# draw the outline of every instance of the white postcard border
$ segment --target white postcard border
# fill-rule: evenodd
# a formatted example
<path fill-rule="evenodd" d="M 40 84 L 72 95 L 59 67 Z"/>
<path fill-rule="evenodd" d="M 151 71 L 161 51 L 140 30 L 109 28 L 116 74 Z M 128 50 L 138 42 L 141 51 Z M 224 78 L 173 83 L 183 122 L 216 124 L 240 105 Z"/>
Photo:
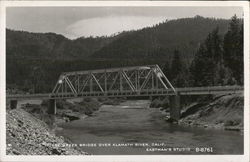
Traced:
<path fill-rule="evenodd" d="M 249 60 L 250 62 L 249 55 L 249 2 L 243 1 L 0 1 L 0 48 L 0 73 L 1 71 L 0 80 L 0 129 L 1 127 L 0 136 L 0 161 L 146 161 L 155 161 L 159 162 L 164 161 L 178 162 L 211 161 L 226 161 L 230 162 L 234 161 L 236 162 L 245 161 L 243 162 L 249 161 L 249 104 L 250 106 L 249 99 L 249 87 L 250 83 L 249 76 Z M 6 40 L 5 36 L 6 32 L 6 7 L 15 7 L 34 6 L 56 6 L 60 7 L 65 6 L 65 7 L 72 6 L 186 6 L 186 7 L 190 6 L 194 7 L 195 6 L 199 7 L 206 6 L 225 6 L 223 7 L 236 6 L 243 7 L 244 13 L 244 84 L 245 82 L 244 89 L 244 155 L 130 155 L 124 156 L 118 155 L 110 156 L 105 155 L 83 156 L 74 156 L 64 155 L 56 156 L 52 155 L 34 156 L 28 156 L 18 155 L 16 156 L 6 155 L 6 127 L 5 123 L 6 119 L 6 109 L 5 111 L 6 99 L 5 89 L 6 85 L 6 71 L 5 62 L 6 58 L 5 54 L 6 48 L 5 46 Z"/>

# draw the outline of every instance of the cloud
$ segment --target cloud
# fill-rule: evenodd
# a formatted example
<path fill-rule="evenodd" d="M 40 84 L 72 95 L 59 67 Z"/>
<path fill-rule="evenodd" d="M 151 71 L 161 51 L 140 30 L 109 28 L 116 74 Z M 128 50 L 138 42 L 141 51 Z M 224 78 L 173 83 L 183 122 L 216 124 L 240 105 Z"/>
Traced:
<path fill-rule="evenodd" d="M 105 17 L 99 17 L 87 19 L 85 19 L 78 21 L 73 24 L 68 26 L 66 29 L 65 35 L 70 38 L 73 39 L 82 36 L 88 37 L 89 36 L 109 36 L 116 33 L 124 31 L 141 29 L 145 27 L 151 26 L 158 23 L 170 18 L 165 17 L 161 16 L 156 17 L 140 16 L 109 16 Z"/>
<path fill-rule="evenodd" d="M 124 6 L 112 7 L 108 6 L 88 7 L 90 6 L 82 7 L 51 7 L 53 6 L 45 7 L 8 7 L 6 11 L 6 24 L 7 28 L 18 30 L 23 30 L 33 32 L 54 32 L 65 36 L 72 39 L 83 36 L 94 36 L 109 35 L 126 30 L 134 30 L 155 24 L 170 18 L 178 19 L 179 18 L 193 17 L 196 15 L 207 17 L 224 18 L 229 19 L 235 14 L 240 17 L 243 17 L 242 13 L 243 13 L 242 7 L 234 7 L 230 6 L 220 7 L 212 6 L 214 7 L 189 7 L 185 6 L 181 7 L 167 6 L 155 6 L 151 7 L 137 6 L 138 7 L 130 6 L 122 7 Z"/>

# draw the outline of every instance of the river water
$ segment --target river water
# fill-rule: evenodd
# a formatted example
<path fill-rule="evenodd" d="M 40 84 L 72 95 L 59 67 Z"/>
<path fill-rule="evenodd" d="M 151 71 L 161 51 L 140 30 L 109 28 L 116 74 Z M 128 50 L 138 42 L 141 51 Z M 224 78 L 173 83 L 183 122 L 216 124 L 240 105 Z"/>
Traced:
<path fill-rule="evenodd" d="M 138 100 L 134 101 L 127 101 L 118 106 L 104 105 L 96 112 L 91 116 L 84 119 L 62 124 L 60 125 L 63 129 L 57 131 L 56 133 L 67 138 L 73 143 L 78 145 L 84 151 L 94 155 L 151 155 L 174 154 L 243 154 L 243 135 L 238 132 L 230 131 L 188 127 L 167 123 L 164 119 L 164 114 L 158 109 L 152 108 L 148 108 L 149 101 L 143 100 Z"/>

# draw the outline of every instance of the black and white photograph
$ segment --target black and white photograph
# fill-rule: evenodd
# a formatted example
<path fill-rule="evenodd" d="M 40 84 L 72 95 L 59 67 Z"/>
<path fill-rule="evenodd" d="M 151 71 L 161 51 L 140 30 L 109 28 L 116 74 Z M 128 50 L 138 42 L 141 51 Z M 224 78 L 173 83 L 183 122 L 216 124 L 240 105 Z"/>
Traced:
<path fill-rule="evenodd" d="M 4 93 L 1 97 L 1 142 L 4 158 L 13 157 L 17 160 L 27 157 L 77 157 L 83 159 L 87 157 L 95 157 L 118 156 L 132 157 L 136 155 L 141 157 L 161 157 L 162 161 L 180 157 L 186 159 L 199 155 L 204 162 L 211 157 L 218 160 L 221 155 L 233 155 L 231 161 L 249 161 L 249 97 L 249 68 L 249 32 L 249 2 L 229 2 L 217 3 L 208 1 L 199 5 L 189 2 L 176 2 L 176 4 L 165 2 L 152 2 L 148 3 L 130 2 L 108 2 L 82 2 L 77 5 L 69 3 L 21 3 L 2 3 L 1 9 L 4 24 L 1 23 L 1 57 L 5 59 L 1 63 L 1 89 Z M 230 161 L 226 156 L 222 161 Z"/>

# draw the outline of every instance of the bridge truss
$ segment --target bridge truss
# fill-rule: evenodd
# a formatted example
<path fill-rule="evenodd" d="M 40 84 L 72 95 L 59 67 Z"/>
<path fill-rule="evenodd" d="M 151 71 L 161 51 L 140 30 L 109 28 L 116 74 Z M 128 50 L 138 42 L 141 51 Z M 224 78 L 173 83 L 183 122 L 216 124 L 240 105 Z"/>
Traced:
<path fill-rule="evenodd" d="M 115 68 L 94 70 L 67 72 L 61 74 L 50 96 L 52 98 L 64 98 L 90 96 L 105 96 L 109 97 L 120 96 L 140 96 L 157 95 L 176 92 L 174 88 L 171 84 L 158 65 L 149 65 L 145 66 L 139 66 L 129 67 Z"/>

